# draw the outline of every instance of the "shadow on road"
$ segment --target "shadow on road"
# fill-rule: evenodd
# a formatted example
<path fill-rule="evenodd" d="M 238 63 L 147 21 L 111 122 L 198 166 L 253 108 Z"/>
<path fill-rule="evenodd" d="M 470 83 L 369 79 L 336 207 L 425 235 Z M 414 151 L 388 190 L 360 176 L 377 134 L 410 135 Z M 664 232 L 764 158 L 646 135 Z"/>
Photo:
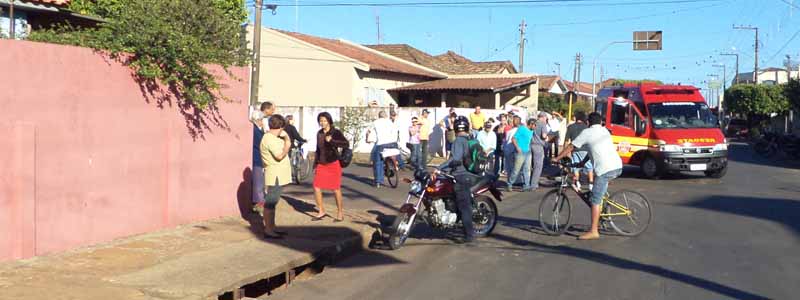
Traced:
<path fill-rule="evenodd" d="M 711 210 L 743 216 L 756 218 L 775 222 L 783 225 L 793 230 L 796 235 L 800 235 L 800 208 L 800 200 L 773 198 L 743 197 L 733 196 L 725 196 L 715 195 L 687 204 L 686 206 Z"/>
<path fill-rule="evenodd" d="M 557 245 L 553 246 L 521 239 L 506 235 L 500 234 L 493 234 L 492 238 L 525 247 L 521 249 L 517 248 L 513 250 L 523 250 L 536 251 L 559 255 L 569 256 L 600 264 L 609 265 L 617 268 L 637 271 L 677 281 L 713 292 L 735 299 L 769 299 L 769 298 L 752 293 L 705 279 L 665 268 L 660 266 L 647 264 L 638 262 L 628 259 L 590 250 L 561 245 Z"/>
<path fill-rule="evenodd" d="M 746 143 L 735 143 L 729 145 L 729 160 L 741 163 L 775 167 L 794 169 L 800 169 L 800 161 L 787 158 L 765 158 L 755 153 L 750 145 Z"/>

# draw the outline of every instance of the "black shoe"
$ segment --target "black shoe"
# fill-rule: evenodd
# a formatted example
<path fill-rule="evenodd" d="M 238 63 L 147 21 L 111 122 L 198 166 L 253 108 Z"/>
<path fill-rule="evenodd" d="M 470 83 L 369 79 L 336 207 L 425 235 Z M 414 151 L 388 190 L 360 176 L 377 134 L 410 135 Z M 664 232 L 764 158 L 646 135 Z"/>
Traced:
<path fill-rule="evenodd" d="M 264 233 L 263 236 L 266 239 L 284 239 L 284 236 L 279 234 L 277 235 L 273 235 L 266 233 Z"/>

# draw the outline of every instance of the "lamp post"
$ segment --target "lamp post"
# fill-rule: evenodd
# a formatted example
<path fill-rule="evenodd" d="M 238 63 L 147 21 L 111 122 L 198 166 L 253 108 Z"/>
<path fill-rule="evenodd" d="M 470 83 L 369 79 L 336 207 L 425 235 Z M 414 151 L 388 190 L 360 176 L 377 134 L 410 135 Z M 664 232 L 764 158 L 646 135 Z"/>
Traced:
<path fill-rule="evenodd" d="M 738 84 L 739 82 L 739 54 L 737 53 L 722 53 L 719 55 L 726 56 L 735 56 L 736 60 L 735 71 L 736 72 L 735 76 L 735 80 L 734 84 Z"/>
<path fill-rule="evenodd" d="M 723 115 L 722 111 L 723 111 L 722 105 L 724 102 L 725 98 L 724 94 L 727 88 L 726 85 L 727 79 L 726 74 L 726 65 L 724 64 L 715 64 L 712 66 L 717 67 L 721 67 L 723 71 L 723 85 L 722 92 L 723 90 L 721 97 L 719 98 L 718 111 L 718 117 L 721 121 Z"/>

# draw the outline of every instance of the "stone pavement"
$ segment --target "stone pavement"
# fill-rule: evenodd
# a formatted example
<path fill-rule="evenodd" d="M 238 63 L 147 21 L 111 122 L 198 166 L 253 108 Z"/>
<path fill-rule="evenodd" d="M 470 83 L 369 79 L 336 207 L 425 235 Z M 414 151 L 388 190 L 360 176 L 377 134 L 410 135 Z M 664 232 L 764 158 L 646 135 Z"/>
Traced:
<path fill-rule="evenodd" d="M 275 276 L 322 259 L 328 260 L 366 247 L 372 238 L 377 225 L 368 215 L 346 210 L 346 221 L 336 223 L 330 218 L 315 222 L 310 219 L 313 209 L 313 200 L 308 202 L 294 198 L 281 202 L 278 208 L 278 225 L 289 232 L 287 240 L 261 240 L 259 230 L 255 229 L 241 216 L 226 217 L 116 240 L 107 243 L 60 253 L 0 264 L 0 299 L 113 299 L 117 300 L 138 299 L 216 299 L 224 293 L 236 290 L 244 285 Z M 252 223 L 259 219 L 258 215 L 247 214 Z M 328 207 L 331 212 L 335 212 L 335 207 Z"/>

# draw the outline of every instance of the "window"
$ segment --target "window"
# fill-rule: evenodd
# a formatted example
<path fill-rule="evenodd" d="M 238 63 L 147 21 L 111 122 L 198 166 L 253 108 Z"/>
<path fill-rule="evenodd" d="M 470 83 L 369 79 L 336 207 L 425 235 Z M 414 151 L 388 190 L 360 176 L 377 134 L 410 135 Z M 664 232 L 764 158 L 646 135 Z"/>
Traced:
<path fill-rule="evenodd" d="M 618 104 L 613 102 L 612 106 L 611 117 L 611 123 L 617 125 L 625 126 L 629 126 L 628 118 L 629 116 L 629 109 L 627 103 L 623 105 Z"/>
<path fill-rule="evenodd" d="M 597 101 L 595 105 L 595 111 L 599 113 L 603 118 L 605 121 L 607 106 L 607 102 L 603 101 Z"/>

